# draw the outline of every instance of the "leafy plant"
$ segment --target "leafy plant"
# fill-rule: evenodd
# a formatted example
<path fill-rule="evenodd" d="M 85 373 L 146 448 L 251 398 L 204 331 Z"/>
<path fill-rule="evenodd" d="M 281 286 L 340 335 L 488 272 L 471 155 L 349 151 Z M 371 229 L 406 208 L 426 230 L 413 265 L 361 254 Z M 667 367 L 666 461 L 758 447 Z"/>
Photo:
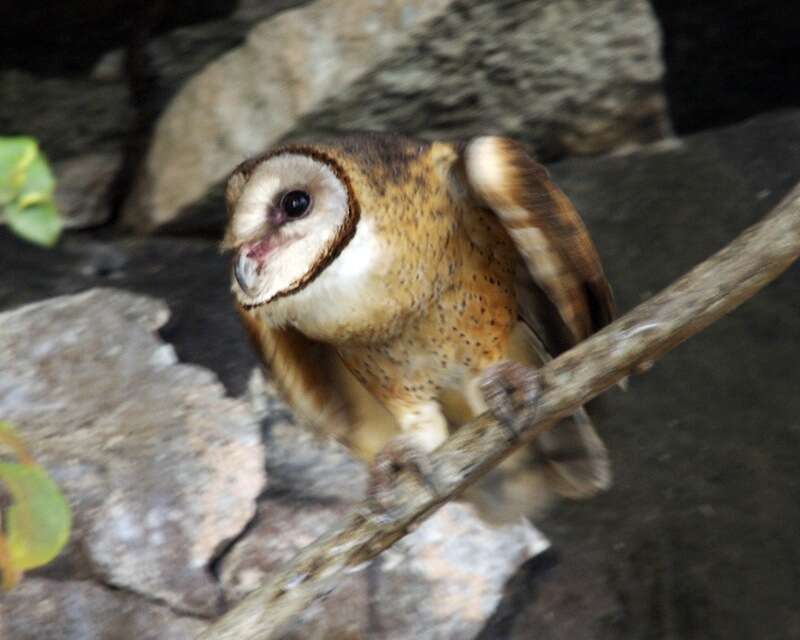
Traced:
<path fill-rule="evenodd" d="M 4 509 L 0 502 L 0 569 L 3 589 L 10 590 L 21 578 L 24 571 L 44 565 L 56 557 L 68 541 L 71 523 L 71 514 L 68 504 L 57 486 L 42 467 L 37 464 L 20 438 L 8 423 L 0 421 L 0 447 L 11 451 L 16 460 L 11 462 L 0 457 L 0 490 L 4 490 L 11 498 L 12 504 Z"/>
<path fill-rule="evenodd" d="M 53 198 L 55 182 L 52 172 L 36 141 L 29 137 L 0 137 L 0 213 L 10 228 L 21 237 L 38 245 L 51 246 L 58 240 L 62 226 Z"/>

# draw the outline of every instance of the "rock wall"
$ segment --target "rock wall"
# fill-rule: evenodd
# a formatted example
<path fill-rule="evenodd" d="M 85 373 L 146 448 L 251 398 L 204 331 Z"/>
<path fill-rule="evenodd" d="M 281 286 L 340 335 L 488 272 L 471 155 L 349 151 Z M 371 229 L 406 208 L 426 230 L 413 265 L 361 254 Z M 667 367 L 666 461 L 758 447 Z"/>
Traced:
<path fill-rule="evenodd" d="M 188 638 L 205 625 L 216 599 L 228 606 L 352 505 L 364 491 L 365 470 L 334 443 L 322 442 L 292 420 L 259 376 L 251 376 L 256 362 L 230 305 L 226 260 L 211 241 L 166 238 L 114 239 L 70 235 L 52 251 L 30 248 L 0 229 L 0 275 L 0 322 L 0 415 L 12 420 L 68 494 L 78 517 L 74 540 L 62 559 L 26 577 L 19 590 L 0 597 L 0 637 L 69 640 L 92 638 Z M 489 532 L 467 507 L 455 505 L 365 572 L 351 575 L 341 592 L 307 613 L 290 637 L 419 637 L 530 640 L 622 640 L 636 636 L 779 638 L 800 625 L 795 586 L 800 579 L 794 533 L 800 525 L 800 478 L 796 472 L 800 399 L 797 393 L 800 271 L 797 265 L 750 302 L 659 362 L 649 374 L 633 378 L 628 392 L 609 393 L 597 422 L 615 465 L 613 490 L 588 502 L 563 504 L 539 524 L 552 547 L 523 563 L 547 543 L 522 525 Z M 800 112 L 768 115 L 744 124 L 608 157 L 573 159 L 550 166 L 551 174 L 578 206 L 595 240 L 623 311 L 660 289 L 767 212 L 800 177 Z M 226 506 L 217 487 L 239 490 L 235 520 L 219 519 Z M 164 534 L 163 542 L 142 550 L 135 535 L 121 545 L 119 533 Z M 220 449 L 246 454 L 249 464 L 213 456 Z M 180 527 L 159 516 L 167 504 L 181 513 Z M 216 524 L 198 531 L 189 525 L 202 521 Z"/>
<path fill-rule="evenodd" d="M 109 218 L 108 189 L 125 165 L 139 170 L 126 212 L 128 225 L 175 234 L 179 216 L 207 202 L 206 237 L 131 237 L 125 228 L 67 234 L 52 251 L 26 245 L 0 227 L 0 418 L 12 421 L 62 487 L 75 513 L 74 536 L 57 561 L 28 575 L 14 592 L 0 595 L 0 638 L 63 640 L 195 637 L 217 613 L 232 604 L 364 495 L 365 469 L 342 449 L 293 423 L 265 381 L 230 303 L 228 261 L 216 248 L 223 211 L 208 195 L 235 162 L 277 140 L 359 128 L 398 129 L 425 136 L 465 136 L 491 131 L 514 134 L 549 163 L 548 169 L 585 217 L 623 311 L 658 290 L 766 213 L 800 177 L 800 113 L 771 113 L 733 127 L 649 143 L 669 133 L 665 95 L 680 132 L 703 128 L 780 104 L 796 104 L 792 3 L 653 2 L 655 13 L 641 0 L 460 0 L 355 2 L 343 13 L 342 1 L 242 0 L 233 13 L 216 20 L 172 30 L 168 19 L 142 47 L 154 80 L 144 97 L 130 94 L 122 52 L 129 15 L 116 14 L 119 30 L 87 35 L 88 58 L 70 59 L 79 21 L 34 26 L 54 49 L 26 58 L 26 22 L 41 8 L 39 1 L 0 15 L 20 49 L 0 60 L 0 133 L 34 133 L 52 159 L 59 179 L 58 201 L 77 227 L 101 223 Z M 541 522 L 489 530 L 466 505 L 452 505 L 297 621 L 289 637 L 585 640 L 660 637 L 785 638 L 800 628 L 796 594 L 800 573 L 794 533 L 800 526 L 798 353 L 800 272 L 796 265 L 759 296 L 631 381 L 629 392 L 608 394 L 598 423 L 611 452 L 616 486 L 591 502 L 560 505 Z M 130 162 L 131 123 L 163 113 L 143 166 Z"/>
<path fill-rule="evenodd" d="M 86 210 L 68 218 L 68 227 L 102 225 L 125 207 L 128 223 L 139 229 L 149 229 L 179 215 L 187 203 L 202 206 L 209 182 L 218 181 L 239 157 L 280 137 L 304 135 L 356 127 L 391 128 L 432 136 L 504 131 L 525 139 L 545 160 L 581 153 L 592 153 L 653 139 L 671 128 L 685 133 L 732 122 L 771 108 L 800 104 L 797 57 L 800 51 L 791 27 L 798 7 L 788 0 L 769 3 L 746 0 L 733 9 L 720 0 L 698 4 L 684 0 L 620 1 L 556 0 L 460 0 L 430 6 L 431 28 L 415 36 L 404 22 L 390 52 L 374 46 L 350 69 L 334 47 L 322 55 L 318 49 L 327 40 L 359 37 L 335 25 L 314 29 L 315 10 L 307 0 L 241 0 L 236 7 L 228 0 L 170 3 L 145 11 L 127 0 L 99 3 L 67 3 L 45 10 L 43 0 L 2 13 L 8 52 L 0 61 L 0 133 L 35 135 L 52 161 L 64 161 L 67 168 L 55 167 L 65 189 L 77 195 L 89 184 L 86 201 L 74 194 L 65 200 L 64 211 Z M 227 141 L 224 124 L 213 124 L 215 114 L 189 114 L 190 125 L 160 143 L 150 140 L 155 121 L 187 82 L 230 50 L 247 50 L 245 40 L 256 26 L 273 18 L 286 25 L 280 13 L 295 6 L 309 23 L 308 32 L 290 42 L 278 28 L 261 49 L 267 68 L 277 67 L 288 49 L 312 51 L 309 60 L 330 73 L 332 90 L 315 94 L 314 102 L 271 119 L 263 113 L 263 104 L 281 104 L 280 73 L 271 73 L 275 81 L 262 80 L 259 68 L 242 75 L 238 86 L 219 85 L 229 99 L 238 93 L 252 103 L 244 119 L 224 106 L 213 107 L 214 90 L 194 106 L 222 113 L 245 140 Z M 189 148 L 195 165 L 174 178 L 173 157 Z M 320 78 L 305 71 L 288 82 L 320 89 Z M 101 188 L 89 177 L 99 153 L 105 158 Z M 366 21 L 367 42 L 388 26 Z M 136 71 L 122 63 L 125 46 L 135 51 Z M 196 132 L 209 131 L 205 156 Z M 58 24 L 58 30 L 41 26 L 44 18 Z M 152 143 L 161 151 L 146 154 Z M 359 16 L 358 1 L 350 13 Z M 150 203 L 161 208 L 151 214 Z"/>
<path fill-rule="evenodd" d="M 139 229 L 151 229 L 180 216 L 181 210 L 201 198 L 241 160 L 294 133 L 309 136 L 321 130 L 390 129 L 426 136 L 470 136 L 493 131 L 527 138 L 537 153 L 546 158 L 608 151 L 622 145 L 658 139 L 669 131 L 662 89 L 658 28 L 645 0 L 568 0 L 502 1 L 352 2 L 344 15 L 338 0 L 321 0 L 279 15 L 253 29 L 245 45 L 228 53 L 192 79 L 169 106 L 156 127 L 153 142 L 125 210 L 125 221 Z"/>

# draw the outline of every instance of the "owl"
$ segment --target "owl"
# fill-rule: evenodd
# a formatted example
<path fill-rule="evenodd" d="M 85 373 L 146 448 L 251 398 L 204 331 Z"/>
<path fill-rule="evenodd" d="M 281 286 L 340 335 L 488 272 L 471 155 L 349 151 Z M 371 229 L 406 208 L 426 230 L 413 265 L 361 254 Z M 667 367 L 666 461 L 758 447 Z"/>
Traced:
<path fill-rule="evenodd" d="M 488 408 L 481 386 L 490 371 L 497 375 L 537 367 L 609 323 L 615 314 L 611 291 L 593 244 L 575 208 L 519 143 L 500 137 L 479 137 L 467 142 L 425 142 L 392 134 L 351 135 L 316 143 L 285 144 L 244 162 L 231 173 L 225 190 L 229 218 L 222 247 L 232 253 L 232 289 L 240 315 L 280 391 L 299 419 L 338 439 L 364 459 L 376 461 L 385 451 L 411 451 L 424 455 L 438 447 L 453 430 Z M 608 454 L 584 408 L 507 460 L 473 495 L 487 517 L 506 520 L 549 494 L 576 498 L 588 496 L 610 485 Z"/>

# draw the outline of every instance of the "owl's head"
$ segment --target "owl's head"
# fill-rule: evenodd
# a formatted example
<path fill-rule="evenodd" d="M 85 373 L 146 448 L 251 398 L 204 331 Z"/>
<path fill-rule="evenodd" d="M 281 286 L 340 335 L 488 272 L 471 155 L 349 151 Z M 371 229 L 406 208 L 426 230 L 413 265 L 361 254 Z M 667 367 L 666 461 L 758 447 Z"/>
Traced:
<path fill-rule="evenodd" d="M 229 218 L 223 248 L 233 251 L 233 292 L 244 307 L 257 306 L 296 291 L 315 278 L 338 254 L 353 236 L 359 216 L 359 209 L 351 187 L 340 164 L 332 156 L 314 148 L 291 146 L 245 162 L 235 169 L 227 183 L 226 196 Z"/>

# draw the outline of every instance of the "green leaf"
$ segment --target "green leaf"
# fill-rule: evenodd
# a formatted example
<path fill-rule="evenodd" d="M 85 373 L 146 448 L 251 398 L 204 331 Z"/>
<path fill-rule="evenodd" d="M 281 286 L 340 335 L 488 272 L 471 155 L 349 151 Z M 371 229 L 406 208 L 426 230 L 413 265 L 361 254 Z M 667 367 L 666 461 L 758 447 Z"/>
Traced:
<path fill-rule="evenodd" d="M 58 239 L 62 226 L 62 222 L 51 199 L 39 203 L 21 207 L 16 202 L 7 204 L 4 210 L 6 220 L 10 228 L 21 237 L 31 242 L 44 246 L 53 246 Z"/>
<path fill-rule="evenodd" d="M 55 180 L 49 165 L 44 157 L 38 152 L 27 165 L 24 170 L 24 177 L 19 196 L 20 202 L 23 207 L 33 202 L 51 199 L 55 185 Z"/>
<path fill-rule="evenodd" d="M 43 565 L 55 558 L 68 540 L 71 519 L 68 505 L 57 486 L 42 468 L 37 465 L 26 465 L 14 463 L 0 463 L 0 480 L 15 502 L 5 512 L 6 542 L 10 562 L 19 570 L 26 570 Z"/>
<path fill-rule="evenodd" d="M 33 139 L 28 137 L 12 137 L 10 138 L 0 138 L 0 205 L 10 202 L 16 198 L 25 183 L 26 170 L 39 154 L 37 142 Z"/>
<path fill-rule="evenodd" d="M 53 201 L 55 181 L 52 171 L 34 139 L 27 137 L 14 137 L 12 138 L 0 138 L 0 213 L 13 231 L 23 238 L 39 245 L 52 246 L 56 241 L 61 231 L 62 225 Z"/>
<path fill-rule="evenodd" d="M 25 570 L 43 565 L 55 558 L 68 541 L 71 523 L 71 514 L 67 503 L 57 486 L 40 466 L 32 462 L 20 440 L 6 423 L 0 422 L 0 441 L 10 445 L 25 463 L 0 462 L 0 483 L 14 501 L 2 515 L 4 537 L 0 532 L 0 569 L 3 574 L 3 584 L 6 589 L 12 587 Z"/>

